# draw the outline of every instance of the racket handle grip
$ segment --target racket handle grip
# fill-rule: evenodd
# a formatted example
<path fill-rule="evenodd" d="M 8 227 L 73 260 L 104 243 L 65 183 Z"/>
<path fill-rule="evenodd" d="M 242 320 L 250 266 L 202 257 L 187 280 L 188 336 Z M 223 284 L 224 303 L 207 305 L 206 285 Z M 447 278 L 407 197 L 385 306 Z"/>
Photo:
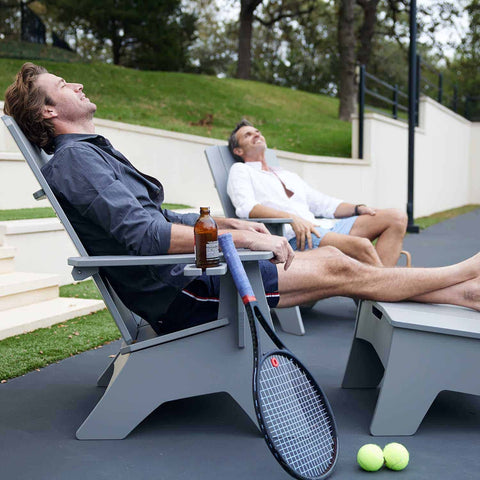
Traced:
<path fill-rule="evenodd" d="M 235 284 L 244 304 L 249 303 L 256 300 L 254 293 L 238 254 L 231 235 L 230 232 L 219 236 L 218 238 L 219 244 Z"/>

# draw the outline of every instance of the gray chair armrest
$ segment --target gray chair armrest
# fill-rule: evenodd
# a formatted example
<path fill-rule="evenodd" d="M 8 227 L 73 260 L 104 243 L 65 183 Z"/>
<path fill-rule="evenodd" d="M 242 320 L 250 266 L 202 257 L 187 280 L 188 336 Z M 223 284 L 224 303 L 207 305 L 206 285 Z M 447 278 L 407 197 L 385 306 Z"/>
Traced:
<path fill-rule="evenodd" d="M 249 218 L 245 220 L 254 222 L 258 222 L 266 224 L 288 224 L 293 222 L 293 218 Z"/>
<path fill-rule="evenodd" d="M 68 264 L 74 267 L 72 275 L 75 280 L 82 280 L 91 276 L 98 272 L 99 267 L 154 265 L 187 264 L 195 263 L 195 254 L 173 254 L 171 255 L 145 256 L 131 256 L 127 255 L 119 256 L 101 256 L 79 257 L 72 257 L 68 258 Z M 273 257 L 272 251 L 252 251 L 245 249 L 239 249 L 238 251 L 241 261 L 253 261 L 266 260 Z M 223 254 L 219 256 L 223 261 Z"/>

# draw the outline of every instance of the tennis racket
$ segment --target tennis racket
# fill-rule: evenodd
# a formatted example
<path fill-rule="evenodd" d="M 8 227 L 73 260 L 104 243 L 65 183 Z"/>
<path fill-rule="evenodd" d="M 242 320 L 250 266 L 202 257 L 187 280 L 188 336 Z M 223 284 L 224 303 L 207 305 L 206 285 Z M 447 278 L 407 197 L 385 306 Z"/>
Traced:
<path fill-rule="evenodd" d="M 253 396 L 256 415 L 265 440 L 273 455 L 284 469 L 295 478 L 303 480 L 320 479 L 326 478 L 334 469 L 338 452 L 338 441 L 334 417 L 327 399 L 310 373 L 294 355 L 290 352 L 276 335 L 261 313 L 252 288 L 234 245 L 231 234 L 219 235 L 219 243 L 231 274 L 245 306 L 252 335 L 254 363 L 253 378 Z M 262 355 L 256 319 L 260 323 L 263 329 L 277 348 Z"/>

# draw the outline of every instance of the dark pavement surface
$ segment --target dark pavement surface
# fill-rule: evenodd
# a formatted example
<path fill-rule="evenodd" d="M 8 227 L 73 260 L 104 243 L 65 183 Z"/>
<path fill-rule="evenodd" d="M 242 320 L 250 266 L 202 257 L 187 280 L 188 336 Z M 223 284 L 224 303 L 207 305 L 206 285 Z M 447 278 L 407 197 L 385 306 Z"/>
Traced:
<path fill-rule="evenodd" d="M 271 456 L 263 440 L 241 409 L 225 393 L 182 400 L 162 405 L 124 440 L 108 441 L 80 441 L 75 439 L 75 431 L 102 395 L 103 389 L 96 387 L 96 379 L 120 345 L 116 342 L 97 350 L 93 350 L 0 385 L 0 478 L 9 480 L 106 479 L 238 480 L 290 478 Z M 408 437 L 371 437 L 368 432 L 378 392 L 374 390 L 342 390 L 341 383 L 354 328 L 355 306 L 349 298 L 335 298 L 319 302 L 304 318 L 307 334 L 303 337 L 280 334 L 288 346 L 305 362 L 324 389 L 334 409 L 339 430 L 340 452 L 337 468 L 331 478 L 349 480 L 374 475 L 376 479 L 480 479 L 480 397 L 445 391 L 438 396 L 415 435 Z M 408 235 L 404 247 L 412 252 L 414 266 L 437 266 L 457 262 L 475 253 L 480 247 L 480 211 L 476 211 L 432 227 L 418 235 Z M 394 472 L 384 469 L 376 473 L 362 472 L 356 464 L 356 451 L 364 443 L 378 443 L 381 447 L 392 441 L 400 441 L 410 450 L 410 465 L 403 472 Z M 476 364 L 464 368 L 479 368 Z"/>

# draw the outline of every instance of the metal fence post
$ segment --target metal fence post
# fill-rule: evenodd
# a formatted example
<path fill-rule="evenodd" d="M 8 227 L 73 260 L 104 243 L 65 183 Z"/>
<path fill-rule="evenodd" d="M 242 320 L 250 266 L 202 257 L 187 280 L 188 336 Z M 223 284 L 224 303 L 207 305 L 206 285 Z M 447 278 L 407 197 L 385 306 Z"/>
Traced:
<path fill-rule="evenodd" d="M 393 112 L 392 110 L 393 117 L 394 119 L 398 119 L 398 93 L 399 89 L 397 83 L 394 87 L 393 96 Z"/>
<path fill-rule="evenodd" d="M 410 5 L 409 19 L 410 29 L 409 57 L 408 96 L 408 116 L 409 120 L 408 127 L 408 162 L 407 211 L 408 219 L 407 232 L 418 233 L 420 228 L 415 224 L 413 216 L 414 212 L 414 158 L 415 128 L 418 117 L 418 97 L 419 75 L 418 71 L 420 66 L 419 57 L 416 52 L 417 33 L 416 14 L 416 0 L 411 0 Z"/>
<path fill-rule="evenodd" d="M 455 113 L 457 113 L 458 103 L 458 85 L 454 85 L 453 92 L 453 109 Z"/>
<path fill-rule="evenodd" d="M 419 126 L 419 102 L 421 83 L 421 59 L 420 55 L 416 56 L 415 80 L 415 126 Z"/>
<path fill-rule="evenodd" d="M 438 78 L 439 83 L 438 84 L 438 101 L 441 105 L 442 104 L 443 90 L 443 73 L 440 72 Z"/>
<path fill-rule="evenodd" d="M 358 98 L 359 106 L 359 132 L 358 155 L 359 159 L 363 159 L 364 135 L 364 121 L 365 99 L 365 65 L 360 65 L 359 74 L 359 94 Z"/>

